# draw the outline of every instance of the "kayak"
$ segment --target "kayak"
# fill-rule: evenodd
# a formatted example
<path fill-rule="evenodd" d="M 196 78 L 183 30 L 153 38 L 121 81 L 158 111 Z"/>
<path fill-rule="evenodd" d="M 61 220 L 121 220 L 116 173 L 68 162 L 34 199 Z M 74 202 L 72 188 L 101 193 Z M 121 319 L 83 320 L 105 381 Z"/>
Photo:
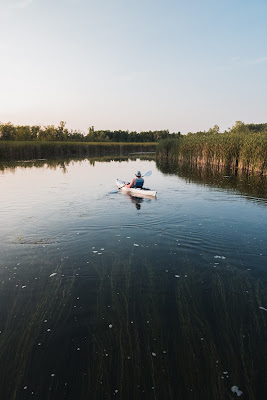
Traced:
<path fill-rule="evenodd" d="M 125 187 L 125 184 L 127 184 L 127 182 L 117 179 L 116 182 L 117 187 L 122 191 L 126 192 L 134 196 L 145 196 L 156 197 L 156 191 L 146 188 L 129 188 Z"/>

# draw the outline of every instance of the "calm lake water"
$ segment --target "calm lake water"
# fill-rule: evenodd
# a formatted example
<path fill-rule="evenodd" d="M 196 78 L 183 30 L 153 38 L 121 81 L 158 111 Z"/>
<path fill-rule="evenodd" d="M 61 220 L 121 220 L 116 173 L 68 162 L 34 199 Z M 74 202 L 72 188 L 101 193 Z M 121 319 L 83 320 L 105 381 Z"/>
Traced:
<path fill-rule="evenodd" d="M 0 385 L 1 400 L 23 399 L 124 399 L 261 399 L 267 397 L 267 191 L 266 180 L 209 171 L 197 171 L 156 164 L 154 160 L 130 159 L 107 161 L 82 160 L 66 162 L 46 162 L 7 164 L 0 167 L 0 359 L 1 370 Z M 115 190 L 115 178 L 130 180 L 137 170 L 153 172 L 145 180 L 145 186 L 157 190 L 157 199 L 137 199 L 123 193 L 109 193 Z"/>

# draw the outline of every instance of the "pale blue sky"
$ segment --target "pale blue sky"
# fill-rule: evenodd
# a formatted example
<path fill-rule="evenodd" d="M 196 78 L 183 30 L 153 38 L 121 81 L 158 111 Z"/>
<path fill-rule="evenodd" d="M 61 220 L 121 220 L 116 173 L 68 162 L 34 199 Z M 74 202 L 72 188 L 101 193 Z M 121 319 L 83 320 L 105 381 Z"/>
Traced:
<path fill-rule="evenodd" d="M 175 0 L 112 0 L 0 0 L 0 121 L 18 124 L 58 124 L 60 120 L 66 121 L 69 128 L 85 131 L 92 125 L 97 129 L 113 129 L 146 130 L 167 129 L 184 133 L 208 129 L 216 124 L 223 130 L 233 125 L 237 119 L 247 123 L 262 123 L 267 121 L 267 0 Z"/>

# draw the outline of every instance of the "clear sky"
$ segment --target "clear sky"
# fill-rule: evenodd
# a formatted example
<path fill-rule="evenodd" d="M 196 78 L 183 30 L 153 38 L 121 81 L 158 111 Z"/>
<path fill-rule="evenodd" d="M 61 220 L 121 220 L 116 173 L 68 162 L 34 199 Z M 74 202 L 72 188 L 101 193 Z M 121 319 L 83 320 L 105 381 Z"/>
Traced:
<path fill-rule="evenodd" d="M 68 128 L 79 129 L 86 133 L 88 126 L 94 125 L 96 129 L 112 129 L 147 130 L 168 129 L 172 132 L 180 131 L 184 133 L 208 129 L 216 124 L 223 130 L 233 125 L 237 119 L 247 123 L 262 123 L 267 121 L 267 0 L 77 0 L 0 0 L 0 121 L 18 124 L 58 124 L 60 120 L 66 121 Z"/>

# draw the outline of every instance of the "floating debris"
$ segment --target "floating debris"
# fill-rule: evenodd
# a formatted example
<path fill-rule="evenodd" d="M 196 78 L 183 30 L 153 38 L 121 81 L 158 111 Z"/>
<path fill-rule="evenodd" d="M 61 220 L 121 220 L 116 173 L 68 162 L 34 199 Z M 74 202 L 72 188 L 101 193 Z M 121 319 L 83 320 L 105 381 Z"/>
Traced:
<path fill-rule="evenodd" d="M 53 277 L 53 276 L 57 275 L 57 273 L 53 273 L 49 275 L 49 277 Z"/>
<path fill-rule="evenodd" d="M 113 327 L 112 324 L 109 324 L 109 328 L 112 328 Z"/>
<path fill-rule="evenodd" d="M 156 353 L 153 352 L 151 353 L 153 357 L 156 357 Z"/>
<path fill-rule="evenodd" d="M 237 394 L 238 397 L 242 395 L 243 392 L 239 390 L 240 389 L 236 386 L 232 386 L 231 390 L 232 392 Z"/>
<path fill-rule="evenodd" d="M 180 275 L 175 275 L 176 278 L 180 278 Z"/>
<path fill-rule="evenodd" d="M 267 311 L 267 309 L 261 306 L 258 308 L 265 311 Z"/>
<path fill-rule="evenodd" d="M 23 287 L 22 285 L 22 289 L 27 287 L 26 286 L 25 284 Z"/>
<path fill-rule="evenodd" d="M 134 246 L 139 247 L 139 244 L 134 243 Z"/>
<path fill-rule="evenodd" d="M 214 257 L 214 258 L 219 259 L 226 259 L 226 257 L 224 256 L 217 255 L 215 256 Z"/>

